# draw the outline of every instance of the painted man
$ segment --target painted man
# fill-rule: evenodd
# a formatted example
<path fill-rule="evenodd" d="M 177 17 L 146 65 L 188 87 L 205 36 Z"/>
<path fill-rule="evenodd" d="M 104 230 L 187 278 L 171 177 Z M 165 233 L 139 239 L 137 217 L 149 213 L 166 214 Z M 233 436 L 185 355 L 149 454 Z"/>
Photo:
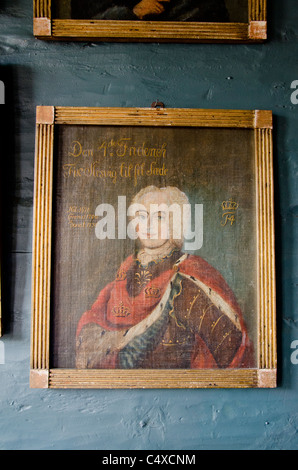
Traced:
<path fill-rule="evenodd" d="M 173 213 L 167 214 L 165 207 L 186 207 L 190 203 L 185 194 L 175 187 L 158 188 L 149 186 L 138 193 L 133 202 L 138 208 L 134 220 L 139 246 L 135 254 L 128 257 L 121 265 L 114 281 L 108 284 L 101 292 L 90 310 L 84 313 L 78 323 L 76 345 L 77 349 L 76 368 L 136 368 L 149 369 L 232 368 L 253 367 L 252 348 L 242 314 L 233 293 L 219 272 L 199 256 L 187 254 L 182 251 L 183 236 L 177 237 L 173 225 Z"/>
<path fill-rule="evenodd" d="M 224 0 L 127 0 L 85 0 L 83 3 L 82 0 L 72 0 L 72 18 L 79 19 L 128 20 L 175 21 L 221 22 L 229 22 L 229 17 Z"/>

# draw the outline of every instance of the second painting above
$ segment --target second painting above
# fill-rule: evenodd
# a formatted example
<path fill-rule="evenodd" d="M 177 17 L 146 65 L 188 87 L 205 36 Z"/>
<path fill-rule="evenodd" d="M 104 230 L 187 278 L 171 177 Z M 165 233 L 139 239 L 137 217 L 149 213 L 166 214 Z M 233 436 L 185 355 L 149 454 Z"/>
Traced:
<path fill-rule="evenodd" d="M 34 35 L 41 39 L 60 39 L 79 40 L 171 42 L 219 42 L 239 43 L 259 42 L 267 39 L 267 23 L 266 0 L 105 0 L 101 1 L 93 0 L 34 0 Z"/>

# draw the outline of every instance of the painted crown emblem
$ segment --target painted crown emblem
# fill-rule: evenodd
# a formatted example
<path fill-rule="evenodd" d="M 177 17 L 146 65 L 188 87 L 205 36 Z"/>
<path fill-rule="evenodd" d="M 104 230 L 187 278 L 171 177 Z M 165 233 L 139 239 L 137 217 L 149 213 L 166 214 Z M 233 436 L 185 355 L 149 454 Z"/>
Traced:
<path fill-rule="evenodd" d="M 114 307 L 112 310 L 112 313 L 117 317 L 126 317 L 130 315 L 130 310 L 124 305 L 122 301 L 121 301 L 119 305 Z"/>
<path fill-rule="evenodd" d="M 126 271 L 122 270 L 120 270 L 117 272 L 116 281 L 121 281 L 125 280 L 127 276 Z"/>
<path fill-rule="evenodd" d="M 151 297 L 156 298 L 160 297 L 160 289 L 158 287 L 150 286 L 152 287 L 147 287 L 145 290 L 145 296 L 147 297 Z"/>
<path fill-rule="evenodd" d="M 235 202 L 234 203 L 232 199 L 227 200 L 229 201 L 223 201 L 221 205 L 223 210 L 226 211 L 235 211 L 239 206 L 239 204 Z"/>

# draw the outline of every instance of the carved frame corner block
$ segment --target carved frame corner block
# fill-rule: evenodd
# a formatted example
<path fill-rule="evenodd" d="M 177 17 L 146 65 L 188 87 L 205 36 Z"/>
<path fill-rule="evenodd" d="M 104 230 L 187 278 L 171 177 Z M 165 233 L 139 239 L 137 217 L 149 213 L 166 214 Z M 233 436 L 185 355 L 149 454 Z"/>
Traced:
<path fill-rule="evenodd" d="M 55 114 L 55 108 L 52 106 L 37 106 L 36 111 L 36 123 L 39 124 L 50 124 L 48 125 L 54 124 Z"/>
<path fill-rule="evenodd" d="M 30 371 L 30 388 L 43 388 L 45 389 L 49 387 L 49 371 L 47 370 L 43 370 L 35 369 Z"/>

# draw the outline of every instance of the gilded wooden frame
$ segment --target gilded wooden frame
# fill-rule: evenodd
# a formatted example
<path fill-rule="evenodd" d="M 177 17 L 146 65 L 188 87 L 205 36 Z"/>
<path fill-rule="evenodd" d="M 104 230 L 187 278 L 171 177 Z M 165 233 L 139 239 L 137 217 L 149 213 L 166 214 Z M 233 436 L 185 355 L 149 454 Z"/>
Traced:
<path fill-rule="evenodd" d="M 248 0 L 248 21 L 244 23 L 171 22 L 145 21 L 82 20 L 64 19 L 57 19 L 52 17 L 52 0 L 34 0 L 33 29 L 34 36 L 40 39 L 61 40 L 117 41 L 168 42 L 191 42 L 206 43 L 215 42 L 239 43 L 262 42 L 267 39 L 267 0 Z"/>
<path fill-rule="evenodd" d="M 36 130 L 33 253 L 32 299 L 32 322 L 30 387 L 35 388 L 235 388 L 276 388 L 276 328 L 274 238 L 273 179 L 272 126 L 272 111 L 248 111 L 150 108 L 81 108 L 42 106 L 37 108 Z M 175 126 L 253 129 L 255 138 L 254 142 L 256 177 L 258 288 L 258 367 L 253 369 L 181 370 L 150 370 L 50 369 L 50 323 L 52 220 L 54 144 L 55 127 L 61 124 L 72 125 L 84 125 Z"/>

